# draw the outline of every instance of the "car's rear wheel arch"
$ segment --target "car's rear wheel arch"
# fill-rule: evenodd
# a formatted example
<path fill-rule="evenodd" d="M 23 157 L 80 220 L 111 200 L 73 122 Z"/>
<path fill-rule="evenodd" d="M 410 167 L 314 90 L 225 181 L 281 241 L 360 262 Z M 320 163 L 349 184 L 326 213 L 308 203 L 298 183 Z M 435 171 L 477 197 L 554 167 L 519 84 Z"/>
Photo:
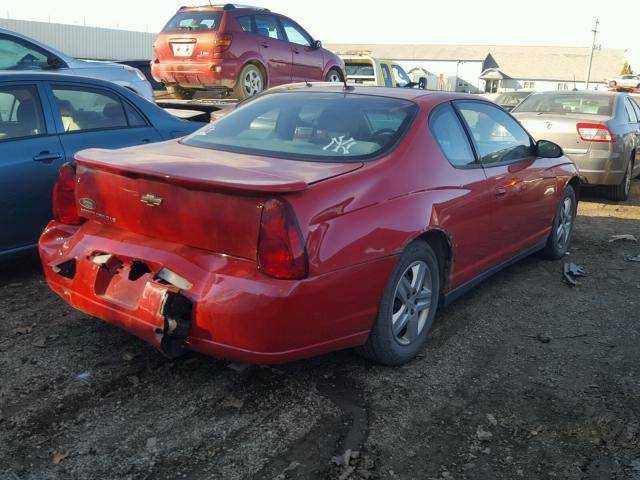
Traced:
<path fill-rule="evenodd" d="M 425 241 L 433 250 L 438 261 L 441 288 L 440 289 L 442 295 L 450 290 L 450 283 L 451 271 L 453 263 L 453 250 L 451 238 L 447 233 L 440 229 L 435 228 L 431 228 L 419 235 L 418 239 Z"/>

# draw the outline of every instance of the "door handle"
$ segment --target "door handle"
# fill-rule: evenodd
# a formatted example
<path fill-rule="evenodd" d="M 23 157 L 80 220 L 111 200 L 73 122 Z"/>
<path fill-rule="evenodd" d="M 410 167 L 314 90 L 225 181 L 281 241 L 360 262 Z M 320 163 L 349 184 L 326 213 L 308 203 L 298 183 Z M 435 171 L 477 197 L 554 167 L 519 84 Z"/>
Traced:
<path fill-rule="evenodd" d="M 261 42 L 260 45 L 261 46 L 264 48 L 269 48 L 269 44 L 265 42 Z"/>
<path fill-rule="evenodd" d="M 502 196 L 506 194 L 507 192 L 507 191 L 506 187 L 502 186 L 496 188 L 495 193 L 496 196 Z"/>
<path fill-rule="evenodd" d="M 51 153 L 47 151 L 42 151 L 37 155 L 33 157 L 33 161 L 38 162 L 46 163 L 50 163 L 56 160 L 62 159 L 62 155 L 58 153 Z"/>
<path fill-rule="evenodd" d="M 300 53 L 298 49 L 296 48 L 294 48 L 293 51 L 293 53 L 298 54 Z"/>

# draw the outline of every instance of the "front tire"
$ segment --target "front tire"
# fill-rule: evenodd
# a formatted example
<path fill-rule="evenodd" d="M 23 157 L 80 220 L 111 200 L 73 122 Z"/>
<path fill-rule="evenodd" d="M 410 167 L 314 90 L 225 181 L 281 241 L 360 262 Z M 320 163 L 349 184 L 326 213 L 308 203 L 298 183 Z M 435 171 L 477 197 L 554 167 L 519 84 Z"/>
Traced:
<path fill-rule="evenodd" d="M 426 242 L 419 240 L 409 245 L 399 259 L 385 288 L 380 303 L 377 317 L 366 344 L 356 350 L 369 360 L 386 365 L 395 366 L 403 364 L 414 358 L 423 347 L 435 316 L 440 292 L 440 272 L 436 254 Z"/>
<path fill-rule="evenodd" d="M 562 258 L 568 250 L 573 232 L 573 227 L 576 216 L 577 209 L 576 194 L 574 189 L 571 185 L 567 185 L 565 189 L 557 211 L 552 223 L 552 230 L 549 236 L 545 247 L 542 253 L 545 258 L 556 260 Z"/>
<path fill-rule="evenodd" d="M 260 93 L 265 89 L 265 84 L 266 84 L 264 75 L 262 71 L 257 65 L 252 64 L 248 64 L 243 67 L 233 90 L 235 98 L 242 100 L 251 97 Z"/>
<path fill-rule="evenodd" d="M 632 160 L 628 160 L 627 166 L 625 170 L 625 174 L 620 184 L 609 187 L 609 198 L 614 201 L 626 201 L 629 196 L 631 186 L 631 182 L 633 174 L 633 164 Z"/>
<path fill-rule="evenodd" d="M 182 87 L 178 85 L 167 85 L 166 88 L 167 92 L 174 98 L 180 100 L 190 100 L 194 98 L 196 91 L 195 89 L 190 89 Z"/>

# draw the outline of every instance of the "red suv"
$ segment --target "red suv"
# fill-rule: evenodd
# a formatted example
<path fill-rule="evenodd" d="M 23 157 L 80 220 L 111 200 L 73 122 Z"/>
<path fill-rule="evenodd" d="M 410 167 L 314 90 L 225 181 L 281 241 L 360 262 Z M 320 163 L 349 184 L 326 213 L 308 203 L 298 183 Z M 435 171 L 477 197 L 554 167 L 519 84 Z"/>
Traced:
<path fill-rule="evenodd" d="M 155 58 L 152 63 L 153 78 L 166 85 L 168 91 L 178 98 L 191 99 L 197 90 L 213 89 L 225 93 L 232 92 L 236 98 L 243 99 L 256 94 L 269 87 L 293 82 L 314 80 L 341 81 L 343 77 L 343 62 L 331 52 L 322 48 L 320 40 L 315 40 L 301 27 L 291 19 L 262 8 L 226 4 L 209 6 L 180 8 L 158 36 L 154 45 Z"/>

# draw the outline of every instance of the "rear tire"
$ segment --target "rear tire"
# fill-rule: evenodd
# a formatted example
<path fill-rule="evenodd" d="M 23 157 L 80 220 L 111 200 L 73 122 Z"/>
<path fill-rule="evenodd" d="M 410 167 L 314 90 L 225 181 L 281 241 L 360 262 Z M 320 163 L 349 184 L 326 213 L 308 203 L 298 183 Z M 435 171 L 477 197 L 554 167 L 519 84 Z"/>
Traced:
<path fill-rule="evenodd" d="M 541 252 L 543 257 L 554 260 L 562 258 L 566 253 L 570 244 L 573 231 L 573 227 L 576 216 L 577 209 L 576 194 L 574 188 L 570 185 L 566 185 L 563 195 L 552 223 L 552 230 L 547 240 L 546 246 Z"/>
<path fill-rule="evenodd" d="M 327 74 L 325 78 L 325 81 L 330 82 L 343 82 L 343 77 L 342 72 L 335 68 L 331 68 Z"/>
<path fill-rule="evenodd" d="M 440 291 L 440 272 L 437 258 L 432 248 L 425 241 L 419 240 L 409 245 L 400 257 L 385 287 L 379 306 L 377 317 L 366 344 L 357 348 L 357 352 L 367 359 L 384 365 L 395 366 L 403 364 L 414 358 L 424 346 L 437 309 Z"/>
<path fill-rule="evenodd" d="M 609 198 L 614 201 L 624 201 L 628 199 L 630 191 L 633 168 L 633 161 L 630 159 L 625 170 L 625 174 L 620 184 L 609 187 Z"/>
<path fill-rule="evenodd" d="M 234 87 L 233 90 L 234 97 L 241 100 L 251 97 L 260 93 L 265 89 L 266 82 L 265 77 L 261 69 L 256 64 L 248 64 L 243 67 Z"/>
<path fill-rule="evenodd" d="M 173 85 L 171 86 L 167 85 L 166 88 L 167 92 L 171 95 L 176 99 L 181 100 L 190 100 L 194 98 L 196 91 L 195 89 L 190 89 L 182 87 L 178 85 Z"/>

